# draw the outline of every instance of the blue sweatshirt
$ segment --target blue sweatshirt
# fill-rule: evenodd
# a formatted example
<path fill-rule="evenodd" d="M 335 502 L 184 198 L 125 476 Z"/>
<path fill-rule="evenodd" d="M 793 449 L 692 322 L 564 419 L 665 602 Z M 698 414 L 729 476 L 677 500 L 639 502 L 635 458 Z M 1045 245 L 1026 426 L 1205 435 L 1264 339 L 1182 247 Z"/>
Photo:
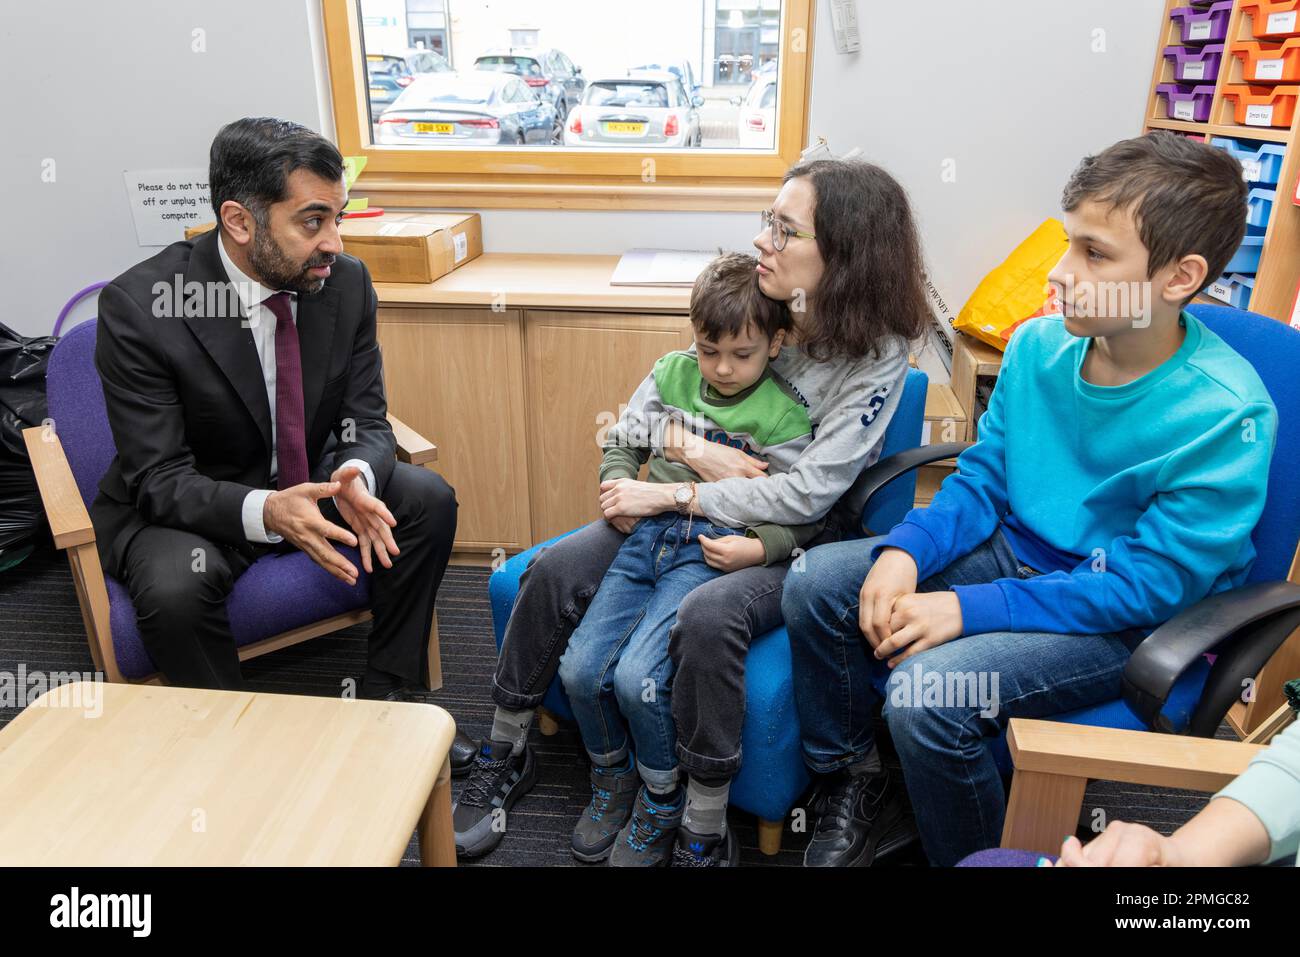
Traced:
<path fill-rule="evenodd" d="M 1156 626 L 1205 596 L 1244 584 L 1256 554 L 1250 536 L 1262 513 L 1278 416 L 1262 382 L 1249 363 L 1194 317 L 1184 311 L 1185 339 L 1178 351 L 1160 366 L 1126 385 L 1107 387 L 1086 382 L 1079 373 L 1091 339 L 1070 335 L 1061 316 L 1038 318 L 1020 327 L 1012 339 L 987 410 L 978 423 L 979 441 L 962 453 L 928 508 L 912 510 L 872 553 L 891 546 L 906 550 L 916 561 L 920 582 L 981 545 L 999 528 L 1019 560 L 1043 575 L 953 587 L 960 601 L 964 635 L 1001 631 L 1095 634 Z"/>

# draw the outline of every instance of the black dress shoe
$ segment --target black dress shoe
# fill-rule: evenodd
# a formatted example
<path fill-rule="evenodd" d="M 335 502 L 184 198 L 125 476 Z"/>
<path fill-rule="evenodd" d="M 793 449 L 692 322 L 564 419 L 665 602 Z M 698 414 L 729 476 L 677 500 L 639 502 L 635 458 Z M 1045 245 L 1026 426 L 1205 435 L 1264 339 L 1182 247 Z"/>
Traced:
<path fill-rule="evenodd" d="M 451 772 L 453 777 L 458 778 L 468 774 L 472 767 L 479 749 L 478 742 L 472 739 L 461 731 L 457 730 L 450 749 Z"/>
<path fill-rule="evenodd" d="M 845 774 L 827 783 L 815 806 L 819 816 L 811 839 L 805 851 L 804 865 L 811 867 L 871 867 L 883 837 L 891 832 L 905 815 L 906 799 L 896 773 L 885 768 L 878 773 L 853 776 Z"/>

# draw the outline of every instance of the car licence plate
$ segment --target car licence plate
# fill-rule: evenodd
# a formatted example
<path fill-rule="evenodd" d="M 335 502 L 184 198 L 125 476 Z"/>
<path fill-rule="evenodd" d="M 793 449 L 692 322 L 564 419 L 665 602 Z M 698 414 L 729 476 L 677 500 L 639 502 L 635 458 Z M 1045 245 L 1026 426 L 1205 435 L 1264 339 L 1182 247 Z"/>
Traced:
<path fill-rule="evenodd" d="M 644 135 L 645 127 L 646 124 L 642 122 L 615 122 L 608 121 L 604 123 L 605 132 L 629 135 Z"/>
<path fill-rule="evenodd" d="M 412 124 L 414 132 L 419 133 L 430 133 L 448 135 L 454 133 L 454 125 L 450 123 L 440 123 L 416 122 Z"/>

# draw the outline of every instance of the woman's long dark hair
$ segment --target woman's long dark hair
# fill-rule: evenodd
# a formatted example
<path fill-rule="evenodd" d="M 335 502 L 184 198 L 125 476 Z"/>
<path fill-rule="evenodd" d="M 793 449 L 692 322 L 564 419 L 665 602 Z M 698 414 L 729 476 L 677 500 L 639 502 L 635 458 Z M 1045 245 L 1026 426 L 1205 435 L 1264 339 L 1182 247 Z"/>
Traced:
<path fill-rule="evenodd" d="M 815 361 L 836 357 L 880 356 L 880 344 L 889 336 L 899 335 L 910 341 L 923 335 L 931 316 L 923 278 L 921 247 L 906 192 L 888 172 L 866 161 L 838 159 L 820 159 L 796 165 L 787 172 L 782 182 L 804 176 L 810 177 L 816 196 L 813 228 L 825 268 L 816 290 L 808 296 L 812 302 L 812 329 L 800 329 L 801 347 Z"/>

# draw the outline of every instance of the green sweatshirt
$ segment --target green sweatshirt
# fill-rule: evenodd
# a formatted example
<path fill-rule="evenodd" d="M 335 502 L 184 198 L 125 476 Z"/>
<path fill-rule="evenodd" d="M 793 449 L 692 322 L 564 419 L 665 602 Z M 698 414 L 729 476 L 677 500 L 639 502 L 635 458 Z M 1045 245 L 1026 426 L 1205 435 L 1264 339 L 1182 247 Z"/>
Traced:
<path fill-rule="evenodd" d="M 726 444 L 768 462 L 770 474 L 787 473 L 812 440 L 813 431 L 807 408 L 783 379 L 774 374 L 769 364 L 758 381 L 733 397 L 717 393 L 701 375 L 695 352 L 681 351 L 661 357 L 633 395 L 616 424 L 606 432 L 600 481 L 636 477 L 642 465 L 649 461 L 648 481 L 671 484 L 701 480 L 699 475 L 685 465 L 673 464 L 651 449 L 653 436 L 657 436 L 666 420 L 679 419 L 687 429 L 708 440 Z M 820 521 L 795 527 L 763 522 L 747 527 L 746 534 L 763 542 L 765 565 L 784 561 L 798 548 L 816 536 L 825 525 Z"/>

